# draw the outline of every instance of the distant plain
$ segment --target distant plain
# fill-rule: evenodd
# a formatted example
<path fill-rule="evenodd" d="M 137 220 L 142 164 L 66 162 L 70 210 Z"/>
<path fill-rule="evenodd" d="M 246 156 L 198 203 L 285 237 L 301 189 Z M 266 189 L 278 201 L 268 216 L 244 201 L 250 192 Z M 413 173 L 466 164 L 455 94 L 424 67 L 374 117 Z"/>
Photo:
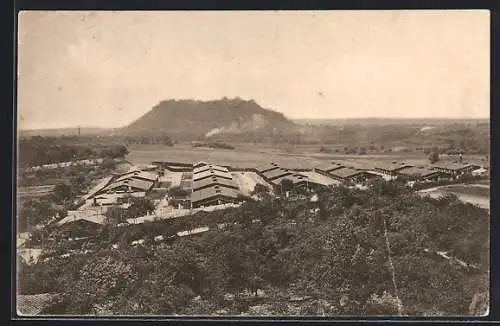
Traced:
<path fill-rule="evenodd" d="M 154 161 L 166 161 L 192 163 L 199 161 L 203 161 L 240 168 L 250 168 L 264 163 L 276 162 L 287 168 L 294 169 L 310 169 L 326 161 L 342 161 L 359 168 L 370 168 L 377 164 L 384 164 L 396 161 L 421 166 L 425 166 L 429 164 L 428 156 L 423 153 L 410 152 L 404 153 L 370 154 L 362 155 L 337 153 L 331 154 L 319 153 L 318 146 L 306 145 L 293 146 L 283 145 L 277 146 L 258 144 L 244 143 L 232 144 L 235 150 L 208 148 L 192 148 L 190 144 L 180 143 L 172 147 L 157 145 L 133 144 L 128 147 L 130 152 L 126 159 L 133 164 L 148 164 Z M 484 155 L 464 155 L 465 162 L 483 165 L 490 165 Z M 441 161 L 450 162 L 459 159 L 455 156 L 440 155 Z"/>

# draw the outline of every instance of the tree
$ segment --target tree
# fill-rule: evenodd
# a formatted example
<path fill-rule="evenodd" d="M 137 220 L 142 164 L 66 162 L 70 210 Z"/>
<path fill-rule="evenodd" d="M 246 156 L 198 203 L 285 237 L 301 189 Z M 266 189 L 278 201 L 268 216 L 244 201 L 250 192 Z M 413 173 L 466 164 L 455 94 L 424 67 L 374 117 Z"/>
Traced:
<path fill-rule="evenodd" d="M 489 290 L 489 245 L 488 232 L 490 217 L 486 210 L 461 203 L 457 198 L 447 197 L 442 200 L 421 197 L 398 182 L 376 181 L 371 188 L 363 190 L 338 187 L 322 194 L 318 201 L 308 205 L 303 201 L 290 201 L 271 198 L 243 204 L 239 207 L 213 212 L 203 212 L 177 219 L 171 219 L 118 228 L 108 228 L 109 236 L 103 238 L 104 245 L 91 254 L 79 254 L 63 260 L 53 259 L 34 268 L 27 267 L 20 279 L 26 291 L 63 292 L 68 300 L 60 307 L 67 307 L 66 313 L 89 313 L 97 306 L 106 307 L 111 314 L 167 314 L 188 312 L 194 314 L 210 313 L 219 309 L 226 309 L 231 313 L 247 312 L 248 304 L 235 303 L 242 292 L 264 290 L 279 306 L 289 294 L 313 297 L 314 304 L 308 307 L 308 313 L 319 314 L 324 312 L 351 314 L 396 314 L 400 303 L 404 314 L 413 315 L 438 312 L 457 315 L 467 314 L 471 310 L 480 312 L 479 306 L 488 302 L 479 295 Z M 160 233 L 166 238 L 178 232 L 208 225 L 210 232 L 192 237 L 174 237 L 167 246 L 157 245 L 134 247 L 128 246 L 132 240 L 152 238 Z M 439 250 L 447 251 L 448 255 L 476 265 L 466 268 L 455 261 L 434 254 Z M 327 307 L 321 307 L 321 301 L 337 301 L 343 300 L 337 312 Z M 116 250 L 104 249 L 117 242 L 125 246 Z M 57 248 L 58 255 L 69 249 L 62 243 Z M 311 206 L 320 208 L 320 216 L 310 211 Z M 198 294 L 202 299 L 192 301 Z"/>
<path fill-rule="evenodd" d="M 281 180 L 280 185 L 280 190 L 284 193 L 293 189 L 293 181 L 290 179 L 285 178 Z"/>
<path fill-rule="evenodd" d="M 54 191 L 54 196 L 56 200 L 56 202 L 64 202 L 68 200 L 72 197 L 73 193 L 72 188 L 70 185 L 66 184 L 59 184 L 55 186 Z"/>
<path fill-rule="evenodd" d="M 183 198 L 189 195 L 189 192 L 179 186 L 174 186 L 176 187 L 173 187 L 168 190 L 168 194 L 170 197 L 179 198 Z"/>
<path fill-rule="evenodd" d="M 167 136 L 165 136 L 167 135 L 163 136 L 163 143 L 167 146 L 172 147 L 174 144 L 172 140 Z"/>
<path fill-rule="evenodd" d="M 152 201 L 146 198 L 134 198 L 132 199 L 132 203 L 130 206 L 127 210 L 128 216 L 130 218 L 134 218 L 143 216 L 154 211 L 155 210 L 155 206 Z"/>
<path fill-rule="evenodd" d="M 429 160 L 431 164 L 434 164 L 438 162 L 439 160 L 439 153 L 437 149 L 438 148 L 434 148 L 431 152 L 429 156 Z"/>
<path fill-rule="evenodd" d="M 114 159 L 110 157 L 105 157 L 102 162 L 101 165 L 101 167 L 107 170 L 111 170 L 115 169 L 117 164 L 116 163 Z"/>
<path fill-rule="evenodd" d="M 116 225 L 121 223 L 126 222 L 126 218 L 127 214 L 126 210 L 116 206 L 113 206 L 108 208 L 105 214 L 106 218 L 106 224 L 111 225 Z"/>
<path fill-rule="evenodd" d="M 118 145 L 110 148 L 105 149 L 101 151 L 100 156 L 104 158 L 106 157 L 110 157 L 114 159 L 119 158 L 123 159 L 129 152 L 127 148 L 123 145 Z"/>
<path fill-rule="evenodd" d="M 260 183 L 257 183 L 251 193 L 251 195 L 255 195 L 259 197 L 263 197 L 269 195 L 270 190 L 269 189 L 269 188 L 264 185 Z"/>
<path fill-rule="evenodd" d="M 127 296 L 127 292 L 134 289 L 134 285 L 138 280 L 138 276 L 132 265 L 116 257 L 107 254 L 105 257 L 90 257 L 90 260 L 78 271 L 74 280 L 66 289 L 65 297 L 71 304 L 67 305 L 69 309 L 68 313 L 84 314 L 95 313 L 99 306 L 105 307 L 114 302 L 123 296 Z"/>

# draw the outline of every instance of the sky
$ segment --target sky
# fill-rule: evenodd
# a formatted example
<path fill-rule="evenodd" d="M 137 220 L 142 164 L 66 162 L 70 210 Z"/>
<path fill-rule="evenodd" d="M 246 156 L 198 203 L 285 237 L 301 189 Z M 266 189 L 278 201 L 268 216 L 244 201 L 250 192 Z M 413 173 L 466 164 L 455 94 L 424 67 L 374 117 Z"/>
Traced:
<path fill-rule="evenodd" d="M 280 112 L 293 119 L 323 119 L 377 117 L 396 118 L 489 118 L 490 86 L 490 24 L 488 11 L 313 11 L 137 12 L 127 11 L 63 12 L 24 11 L 18 15 L 18 88 L 17 96 L 18 126 L 22 129 L 57 128 L 80 126 L 117 127 L 127 125 L 147 112 L 160 101 L 171 99 L 189 99 L 208 100 L 237 97 L 254 100 L 263 107 Z"/>

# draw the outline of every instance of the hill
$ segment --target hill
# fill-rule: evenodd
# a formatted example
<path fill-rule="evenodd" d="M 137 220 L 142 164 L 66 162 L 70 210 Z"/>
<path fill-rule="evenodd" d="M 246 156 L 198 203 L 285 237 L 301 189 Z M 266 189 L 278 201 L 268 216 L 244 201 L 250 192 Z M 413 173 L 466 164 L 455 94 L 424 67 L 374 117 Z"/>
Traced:
<path fill-rule="evenodd" d="M 276 130 L 285 130 L 296 127 L 294 123 L 289 120 L 282 114 L 262 107 L 253 100 L 231 99 L 224 98 L 220 100 L 207 101 L 185 100 L 167 100 L 161 102 L 150 111 L 126 127 L 122 128 L 119 132 L 126 135 L 147 135 L 164 133 L 176 139 L 188 140 L 219 137 L 225 135 L 244 135 L 276 132 Z"/>

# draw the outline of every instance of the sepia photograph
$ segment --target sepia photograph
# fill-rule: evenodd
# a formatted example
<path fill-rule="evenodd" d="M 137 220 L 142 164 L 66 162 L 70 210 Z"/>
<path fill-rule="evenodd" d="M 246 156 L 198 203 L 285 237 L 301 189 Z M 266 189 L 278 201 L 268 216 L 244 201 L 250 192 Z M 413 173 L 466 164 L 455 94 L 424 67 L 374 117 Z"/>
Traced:
<path fill-rule="evenodd" d="M 483 10 L 320 10 L 316 11 L 20 11 L 17 17 L 17 140 L 15 200 L 16 242 L 15 307 L 19 317 L 125 316 L 248 317 L 368 317 L 372 316 L 425 317 L 488 316 L 490 303 L 490 12 Z"/>

